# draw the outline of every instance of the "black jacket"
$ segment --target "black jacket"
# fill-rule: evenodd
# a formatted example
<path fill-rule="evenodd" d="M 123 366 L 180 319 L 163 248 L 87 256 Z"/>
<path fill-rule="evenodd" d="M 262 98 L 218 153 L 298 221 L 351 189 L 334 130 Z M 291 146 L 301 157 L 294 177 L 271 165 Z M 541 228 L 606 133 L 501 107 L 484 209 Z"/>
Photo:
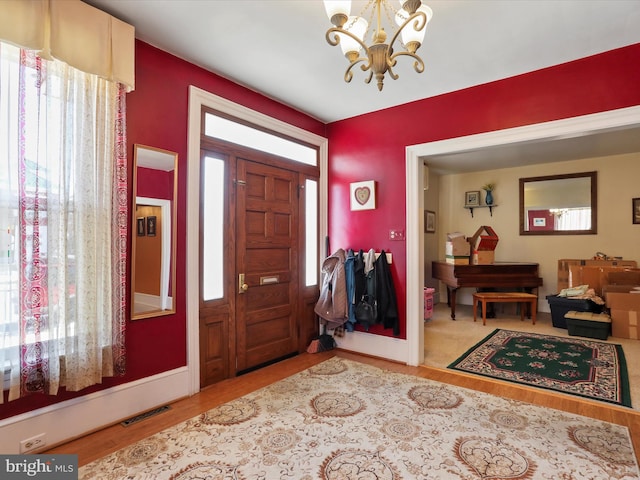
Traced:
<path fill-rule="evenodd" d="M 384 249 L 379 256 L 375 263 L 376 296 L 377 302 L 377 323 L 383 324 L 384 328 L 393 328 L 393 333 L 396 337 L 400 334 L 397 301 L 394 285 L 389 265 L 386 256 Z"/>

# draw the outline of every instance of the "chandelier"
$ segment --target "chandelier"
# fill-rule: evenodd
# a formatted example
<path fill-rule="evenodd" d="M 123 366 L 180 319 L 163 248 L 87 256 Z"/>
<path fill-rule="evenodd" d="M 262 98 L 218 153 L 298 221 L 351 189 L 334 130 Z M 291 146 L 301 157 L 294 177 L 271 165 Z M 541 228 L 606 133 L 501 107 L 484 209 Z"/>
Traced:
<path fill-rule="evenodd" d="M 431 9 L 419 0 L 399 0 L 400 9 L 396 10 L 385 0 L 369 0 L 359 16 L 350 16 L 351 0 L 324 0 L 327 15 L 334 26 L 325 32 L 327 41 L 332 46 L 340 45 L 343 53 L 350 63 L 345 72 L 344 80 L 349 83 L 353 77 L 353 68 L 359 64 L 362 71 L 370 71 L 365 83 L 370 83 L 375 73 L 378 89 L 383 90 L 384 75 L 388 72 L 390 77 L 395 80 L 399 77 L 393 70 L 399 56 L 409 56 L 414 60 L 413 67 L 418 74 L 424 72 L 424 62 L 416 53 L 424 38 L 427 24 L 431 19 L 433 14 Z M 392 25 L 391 15 L 398 27 L 389 43 L 385 43 L 387 39 L 387 35 L 381 23 L 381 19 L 383 10 Z M 372 45 L 368 46 L 364 43 L 364 39 L 376 13 L 376 27 L 372 34 Z M 400 35 L 404 50 L 394 52 L 394 44 Z M 365 19 L 363 14 L 370 10 L 369 21 Z"/>

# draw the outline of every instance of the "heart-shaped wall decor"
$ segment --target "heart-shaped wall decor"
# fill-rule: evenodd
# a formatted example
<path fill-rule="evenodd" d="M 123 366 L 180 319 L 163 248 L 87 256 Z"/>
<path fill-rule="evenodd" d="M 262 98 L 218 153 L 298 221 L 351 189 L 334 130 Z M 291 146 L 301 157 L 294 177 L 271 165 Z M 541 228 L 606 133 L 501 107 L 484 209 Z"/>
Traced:
<path fill-rule="evenodd" d="M 371 191 L 370 191 L 369 187 L 358 187 L 360 188 L 356 188 L 354 193 L 355 195 L 356 200 L 360 205 L 364 205 L 368 202 L 371 195 Z"/>

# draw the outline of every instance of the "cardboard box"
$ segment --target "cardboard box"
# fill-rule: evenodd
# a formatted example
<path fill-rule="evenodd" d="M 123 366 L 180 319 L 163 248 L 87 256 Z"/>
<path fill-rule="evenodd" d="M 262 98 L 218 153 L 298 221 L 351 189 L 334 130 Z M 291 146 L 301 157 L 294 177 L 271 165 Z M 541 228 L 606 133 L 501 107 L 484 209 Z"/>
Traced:
<path fill-rule="evenodd" d="M 469 265 L 470 263 L 470 257 L 468 256 L 460 256 L 446 255 L 445 258 L 445 262 L 449 264 L 460 265 Z"/>
<path fill-rule="evenodd" d="M 639 323 L 640 317 L 640 290 L 634 290 L 639 293 L 607 292 L 607 300 L 609 305 L 612 322 L 612 336 L 620 338 L 639 339 L 640 327 Z"/>
<path fill-rule="evenodd" d="M 495 255 L 493 251 L 474 251 L 472 258 L 472 262 L 470 262 L 474 265 L 486 265 L 493 264 Z"/>
<path fill-rule="evenodd" d="M 470 257 L 470 246 L 463 233 L 457 232 L 453 233 L 447 233 L 447 240 L 445 250 L 445 256 L 460 257 Z"/>
<path fill-rule="evenodd" d="M 582 259 L 560 259 L 558 262 L 558 268 L 557 287 L 558 291 L 565 289 L 570 287 L 569 282 L 569 270 L 572 265 L 605 267 L 620 267 L 637 268 L 637 262 L 632 260 L 604 260 Z"/>
<path fill-rule="evenodd" d="M 473 235 L 467 239 L 471 248 L 472 253 L 472 264 L 476 264 L 480 265 L 485 264 L 493 264 L 495 259 L 494 254 L 499 238 L 491 226 L 481 226 Z"/>
<path fill-rule="evenodd" d="M 596 295 L 601 296 L 603 287 L 609 285 L 609 278 L 612 273 L 625 273 L 631 271 L 628 267 L 618 266 L 591 266 L 571 265 L 569 269 L 569 288 L 575 287 L 581 285 L 587 285 L 595 291 Z"/>
<path fill-rule="evenodd" d="M 640 290 L 640 284 L 618 285 L 611 285 L 611 284 L 603 287 L 603 297 L 605 301 L 605 306 L 610 309 L 609 299 L 608 301 L 609 294 L 614 293 L 631 293 L 629 292 Z"/>
<path fill-rule="evenodd" d="M 623 271 L 616 271 L 608 273 L 608 285 L 640 285 L 640 269 L 630 269 Z"/>

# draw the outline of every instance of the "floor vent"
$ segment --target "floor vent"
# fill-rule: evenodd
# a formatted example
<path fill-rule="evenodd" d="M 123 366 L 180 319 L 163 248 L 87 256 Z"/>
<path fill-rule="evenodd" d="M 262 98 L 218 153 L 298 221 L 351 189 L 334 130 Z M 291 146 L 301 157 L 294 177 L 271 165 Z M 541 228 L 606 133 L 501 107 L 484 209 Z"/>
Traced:
<path fill-rule="evenodd" d="M 155 415 L 159 414 L 170 409 L 172 407 L 165 405 L 138 415 L 121 422 L 121 426 L 122 425 L 126 427 Z"/>

